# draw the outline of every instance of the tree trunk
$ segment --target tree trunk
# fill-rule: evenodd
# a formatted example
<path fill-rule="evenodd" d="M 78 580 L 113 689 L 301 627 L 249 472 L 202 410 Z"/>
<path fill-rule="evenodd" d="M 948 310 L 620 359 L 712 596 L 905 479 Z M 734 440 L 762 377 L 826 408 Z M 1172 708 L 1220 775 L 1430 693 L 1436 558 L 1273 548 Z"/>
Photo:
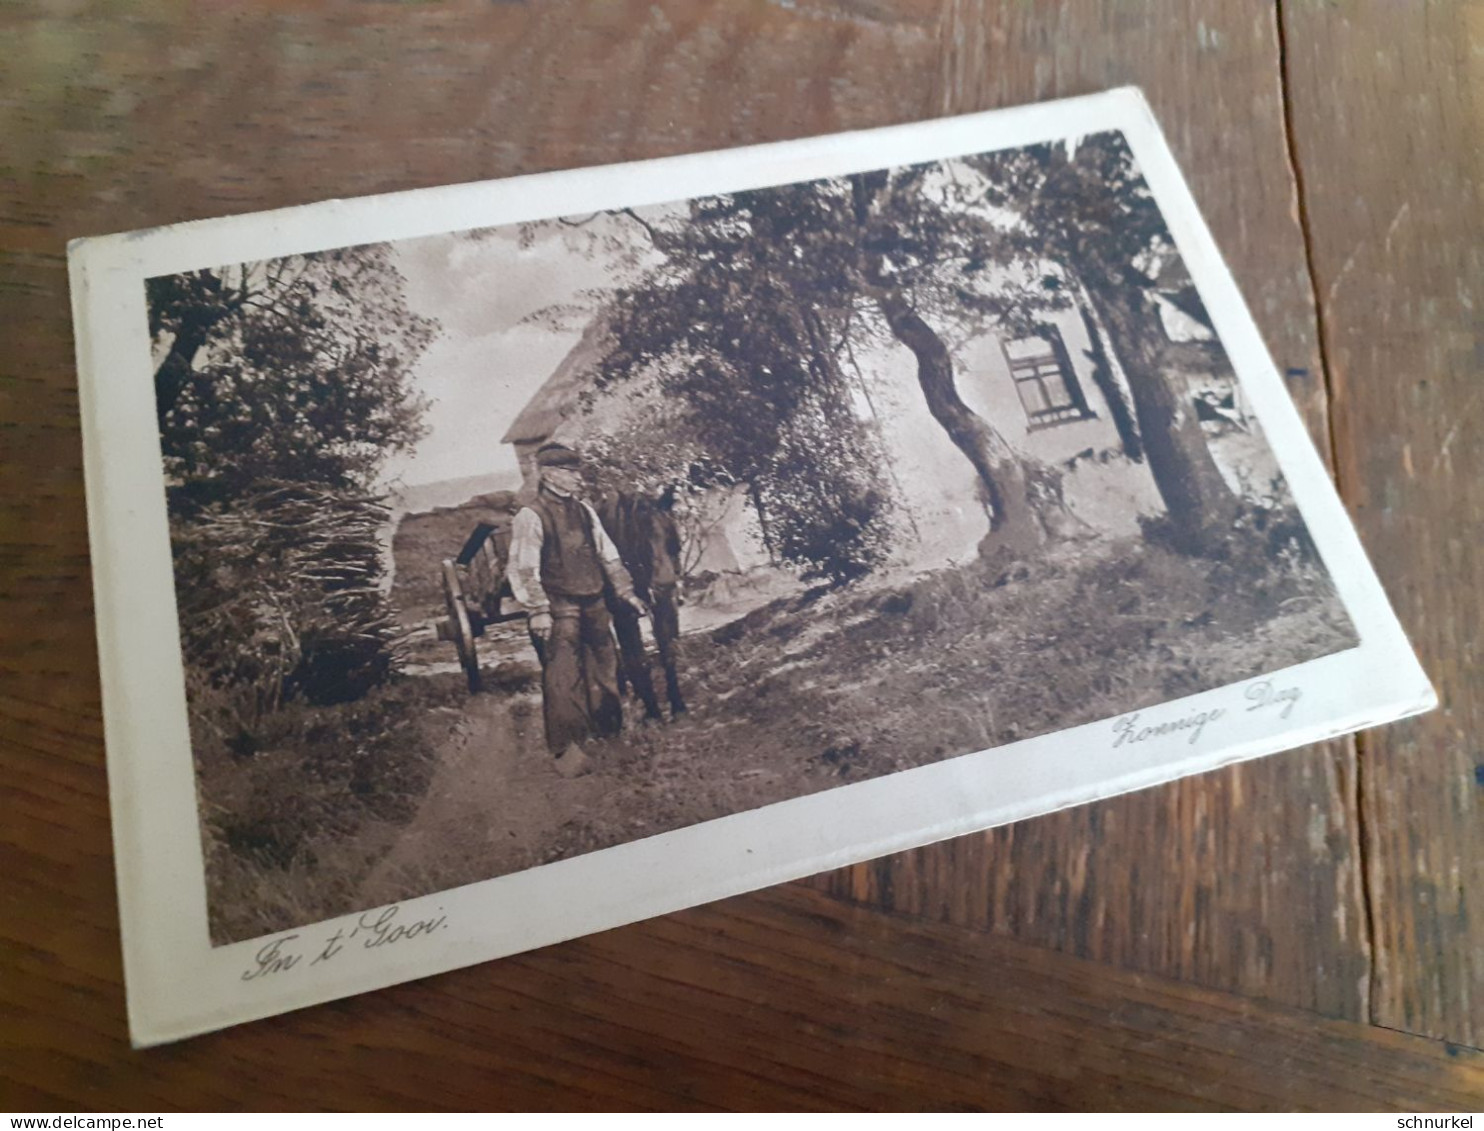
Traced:
<path fill-rule="evenodd" d="M 1166 372 L 1162 340 L 1148 299 L 1135 287 L 1113 285 L 1105 280 L 1088 280 L 1087 290 L 1110 337 L 1129 384 L 1145 456 L 1182 550 L 1207 556 L 1219 552 L 1229 536 L 1240 505 L 1218 470 L 1188 396 L 1177 390 L 1178 375 Z"/>
<path fill-rule="evenodd" d="M 1090 346 L 1089 354 L 1093 369 L 1093 379 L 1105 402 L 1126 455 L 1135 462 L 1143 462 L 1143 448 L 1132 406 L 1123 386 L 1113 371 L 1113 363 L 1105 344 L 1106 330 L 1084 287 L 1077 286 L 1077 306 Z"/>
<path fill-rule="evenodd" d="M 191 377 L 195 356 L 204 343 L 214 320 L 186 319 L 177 332 L 168 352 L 155 372 L 155 388 L 158 424 L 163 431 L 169 413 L 173 408 Z"/>
<path fill-rule="evenodd" d="M 989 549 L 1003 545 L 1018 550 L 1032 548 L 1043 542 L 1044 530 L 1028 498 L 1025 472 L 1020 459 L 996 430 L 963 402 L 956 388 L 951 355 L 939 335 L 913 309 L 902 294 L 887 290 L 877 297 L 877 304 L 896 338 L 911 350 L 917 361 L 917 377 L 930 412 L 973 466 L 985 488 L 992 511 Z"/>
<path fill-rule="evenodd" d="M 778 562 L 760 492 L 755 483 L 749 482 L 747 486 L 747 490 L 758 517 L 760 532 L 771 565 L 776 566 Z"/>

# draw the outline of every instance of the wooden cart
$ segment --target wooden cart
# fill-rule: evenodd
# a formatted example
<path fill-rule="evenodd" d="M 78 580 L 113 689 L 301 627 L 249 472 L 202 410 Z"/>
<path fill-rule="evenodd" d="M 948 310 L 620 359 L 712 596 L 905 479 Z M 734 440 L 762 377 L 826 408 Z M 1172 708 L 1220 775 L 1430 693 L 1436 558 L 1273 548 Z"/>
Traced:
<path fill-rule="evenodd" d="M 473 529 L 456 558 L 444 560 L 440 566 L 448 618 L 437 623 L 438 638 L 454 642 L 471 694 L 480 691 L 482 686 L 476 641 L 490 624 L 513 620 L 525 615 L 516 603 L 506 573 L 511 534 L 509 524 L 480 523 Z"/>

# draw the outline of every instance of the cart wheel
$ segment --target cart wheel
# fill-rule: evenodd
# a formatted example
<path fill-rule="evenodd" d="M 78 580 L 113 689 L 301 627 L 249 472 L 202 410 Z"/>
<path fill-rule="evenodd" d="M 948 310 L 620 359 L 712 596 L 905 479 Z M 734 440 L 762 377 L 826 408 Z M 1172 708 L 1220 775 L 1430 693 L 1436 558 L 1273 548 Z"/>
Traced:
<path fill-rule="evenodd" d="M 443 584 L 452 638 L 457 648 L 460 663 L 465 673 L 470 693 L 477 693 L 483 688 L 475 642 L 475 638 L 465 603 L 462 586 L 457 570 L 452 560 L 443 560 L 442 565 Z"/>

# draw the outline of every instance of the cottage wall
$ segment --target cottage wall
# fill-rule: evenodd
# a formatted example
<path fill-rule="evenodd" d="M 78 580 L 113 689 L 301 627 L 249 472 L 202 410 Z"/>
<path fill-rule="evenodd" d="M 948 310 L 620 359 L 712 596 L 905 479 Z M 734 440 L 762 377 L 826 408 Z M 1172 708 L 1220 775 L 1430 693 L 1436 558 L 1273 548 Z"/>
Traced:
<path fill-rule="evenodd" d="M 1092 416 L 1088 418 L 1033 427 L 1017 392 L 1002 341 L 991 333 L 972 339 L 960 352 L 960 391 L 969 405 L 994 424 L 1003 437 L 1019 451 L 1047 463 L 1060 463 L 1090 448 L 1097 451 L 1121 446 L 1107 406 L 1093 379 L 1093 367 L 1087 353 L 1091 349 L 1080 315 L 1070 310 L 1045 319 L 1059 331 L 1076 378 Z"/>
<path fill-rule="evenodd" d="M 1066 504 L 1090 528 L 1113 537 L 1137 534 L 1139 516 L 1160 514 L 1164 507 L 1147 467 L 1127 459 L 1104 396 L 1097 386 L 1086 327 L 1077 309 L 1048 316 L 1059 335 L 1088 414 L 1084 418 L 1033 423 L 1017 390 L 1004 342 L 989 332 L 955 346 L 957 389 L 968 406 L 990 422 L 1016 451 L 1061 473 Z M 990 524 L 982 487 L 971 465 L 929 413 L 916 377 L 916 360 L 906 348 L 892 342 L 875 351 L 861 351 L 862 387 L 856 410 L 876 424 L 888 457 L 887 471 L 905 505 L 899 524 L 899 565 L 926 569 L 972 557 Z M 1206 428 L 1218 464 L 1233 486 L 1253 496 L 1268 485 L 1271 456 L 1241 421 L 1231 427 L 1219 422 Z M 754 516 L 743 495 L 722 495 L 705 503 L 716 510 L 715 534 L 726 542 L 707 563 L 714 568 L 747 568 L 767 559 Z M 527 411 L 543 410 L 552 438 L 567 439 L 566 432 L 582 430 L 568 403 L 588 366 L 569 359 L 543 392 L 552 394 Z M 1215 342 L 1177 342 L 1171 355 L 1194 390 L 1231 380 L 1229 367 Z M 513 427 L 505 439 L 515 447 L 526 494 L 535 491 L 535 453 L 540 444 L 534 426 L 521 432 Z"/>
<path fill-rule="evenodd" d="M 1016 389 L 1002 340 L 990 333 L 973 338 L 955 351 L 957 387 L 966 404 L 992 424 L 1015 450 L 1061 471 L 1067 506 L 1094 529 L 1111 536 L 1136 533 L 1139 514 L 1158 514 L 1164 508 L 1147 468 L 1126 458 L 1108 407 L 1094 382 L 1088 336 L 1077 311 L 1065 311 L 1047 319 L 1060 333 L 1076 379 L 1091 416 L 1034 427 Z M 897 482 L 917 522 L 903 561 L 925 568 L 971 556 L 988 528 L 989 520 L 976 472 L 929 413 L 916 380 L 915 358 L 903 347 L 889 347 L 872 359 L 877 415 Z"/>
<path fill-rule="evenodd" d="M 525 503 L 535 496 L 539 481 L 538 471 L 535 459 L 536 452 L 545 440 L 516 442 L 514 446 L 521 479 L 521 487 L 517 496 Z"/>

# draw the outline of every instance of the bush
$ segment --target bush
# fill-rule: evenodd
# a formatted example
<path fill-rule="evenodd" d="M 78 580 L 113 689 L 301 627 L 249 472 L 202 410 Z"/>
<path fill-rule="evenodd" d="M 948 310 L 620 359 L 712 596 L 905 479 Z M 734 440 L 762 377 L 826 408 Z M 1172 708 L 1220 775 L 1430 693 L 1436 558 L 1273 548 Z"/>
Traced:
<path fill-rule="evenodd" d="M 389 515 L 380 498 L 300 484 L 271 484 L 237 499 L 173 521 L 172 541 L 184 660 L 197 686 L 206 685 L 226 692 L 247 721 L 297 698 L 318 704 L 350 701 L 383 682 L 395 667 L 397 624 L 381 584 L 383 571 L 379 534 Z"/>
<path fill-rule="evenodd" d="M 1305 578 L 1311 573 L 1322 575 L 1321 558 L 1302 517 L 1295 506 L 1285 501 L 1269 502 L 1245 501 L 1238 511 L 1229 531 L 1217 550 L 1204 556 L 1211 561 L 1225 566 L 1230 578 L 1255 582 L 1277 572 Z M 1186 555 L 1179 533 L 1166 515 L 1156 516 L 1140 516 L 1139 523 L 1144 540 L 1151 546 Z"/>

